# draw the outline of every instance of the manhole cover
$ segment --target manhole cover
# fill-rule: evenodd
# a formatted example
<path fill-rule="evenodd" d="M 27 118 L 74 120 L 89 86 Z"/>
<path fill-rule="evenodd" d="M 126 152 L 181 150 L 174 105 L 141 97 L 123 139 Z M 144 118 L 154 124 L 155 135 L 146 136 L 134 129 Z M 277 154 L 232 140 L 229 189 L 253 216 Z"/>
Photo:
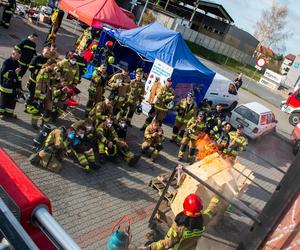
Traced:
<path fill-rule="evenodd" d="M 13 38 L 13 39 L 20 40 L 20 39 L 17 35 L 13 34 L 9 34 L 9 36 Z"/>

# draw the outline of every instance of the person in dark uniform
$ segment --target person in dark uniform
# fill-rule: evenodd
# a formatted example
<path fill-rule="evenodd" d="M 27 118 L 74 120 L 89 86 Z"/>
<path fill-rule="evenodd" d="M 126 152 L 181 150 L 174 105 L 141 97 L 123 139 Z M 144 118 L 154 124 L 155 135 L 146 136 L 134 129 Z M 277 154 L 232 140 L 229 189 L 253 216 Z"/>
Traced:
<path fill-rule="evenodd" d="M 8 29 L 9 28 L 11 19 L 16 8 L 16 1 L 14 0 L 3 1 L 2 4 L 4 7 L 2 17 L 2 21 L 0 23 L 2 26 Z"/>
<path fill-rule="evenodd" d="M 50 57 L 50 48 L 51 44 L 49 43 L 47 44 L 45 44 L 41 54 L 34 57 L 31 62 L 29 66 L 29 70 L 31 74 L 28 81 L 27 86 L 27 87 L 29 91 L 29 97 L 27 101 L 27 105 L 30 105 L 32 102 L 34 97 L 36 82 L 36 78 L 39 72 L 42 67 L 47 61 Z"/>
<path fill-rule="evenodd" d="M 8 116 L 9 117 L 16 118 L 14 111 L 16 104 L 16 98 L 18 93 L 21 92 L 21 82 L 19 81 L 18 74 L 20 70 L 18 61 L 20 57 L 20 52 L 18 49 L 14 48 L 12 52 L 10 57 L 3 62 L 1 70 L 0 79 L 0 118 L 3 119 Z"/>
<path fill-rule="evenodd" d="M 27 39 L 22 40 L 20 44 L 16 45 L 15 47 L 21 51 L 21 58 L 20 56 L 19 62 L 21 70 L 19 73 L 19 78 L 21 79 L 25 74 L 28 68 L 31 61 L 36 54 L 36 44 L 38 37 L 38 35 L 33 33 L 34 34 L 29 35 Z"/>
<path fill-rule="evenodd" d="M 223 106 L 221 104 L 217 104 L 215 110 L 209 113 L 206 119 L 207 125 L 208 123 L 208 127 L 210 130 L 212 129 L 216 126 L 221 127 L 223 122 L 225 121 L 226 117 L 226 116 L 223 110 Z"/>

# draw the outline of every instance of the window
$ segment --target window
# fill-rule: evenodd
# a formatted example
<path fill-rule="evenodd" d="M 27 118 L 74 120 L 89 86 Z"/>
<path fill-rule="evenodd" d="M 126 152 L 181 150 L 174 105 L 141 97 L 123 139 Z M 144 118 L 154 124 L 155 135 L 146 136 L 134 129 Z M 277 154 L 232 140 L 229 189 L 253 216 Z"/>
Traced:
<path fill-rule="evenodd" d="M 263 114 L 265 115 L 261 115 L 260 124 L 261 125 L 266 125 L 267 123 L 267 114 Z"/>
<path fill-rule="evenodd" d="M 235 112 L 242 116 L 244 118 L 250 121 L 255 124 L 258 124 L 259 120 L 259 115 L 253 111 L 246 107 L 242 105 L 236 109 L 235 108 Z"/>

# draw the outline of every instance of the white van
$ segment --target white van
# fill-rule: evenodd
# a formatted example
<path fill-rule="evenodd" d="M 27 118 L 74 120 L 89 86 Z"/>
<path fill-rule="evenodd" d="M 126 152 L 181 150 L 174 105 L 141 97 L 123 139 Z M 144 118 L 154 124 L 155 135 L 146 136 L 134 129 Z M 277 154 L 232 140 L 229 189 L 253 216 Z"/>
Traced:
<path fill-rule="evenodd" d="M 220 103 L 221 103 L 224 108 L 230 110 L 230 111 L 234 109 L 237 105 L 239 100 L 238 92 L 232 80 L 229 79 L 217 73 L 216 74 L 209 88 L 206 93 L 204 99 L 206 99 L 211 103 L 213 107 Z"/>

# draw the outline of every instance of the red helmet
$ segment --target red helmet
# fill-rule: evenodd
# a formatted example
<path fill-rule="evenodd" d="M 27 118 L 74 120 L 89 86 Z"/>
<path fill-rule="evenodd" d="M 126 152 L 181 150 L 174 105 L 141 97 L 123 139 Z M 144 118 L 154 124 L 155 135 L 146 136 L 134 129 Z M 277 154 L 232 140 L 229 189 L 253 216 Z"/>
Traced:
<path fill-rule="evenodd" d="M 189 194 L 185 199 L 183 205 L 184 210 L 183 212 L 186 216 L 191 217 L 198 217 L 201 215 L 201 211 L 203 207 L 202 206 L 202 201 L 198 195 L 194 194 Z"/>
<path fill-rule="evenodd" d="M 113 46 L 113 42 L 112 41 L 108 41 L 104 44 L 108 47 L 112 47 Z"/>

